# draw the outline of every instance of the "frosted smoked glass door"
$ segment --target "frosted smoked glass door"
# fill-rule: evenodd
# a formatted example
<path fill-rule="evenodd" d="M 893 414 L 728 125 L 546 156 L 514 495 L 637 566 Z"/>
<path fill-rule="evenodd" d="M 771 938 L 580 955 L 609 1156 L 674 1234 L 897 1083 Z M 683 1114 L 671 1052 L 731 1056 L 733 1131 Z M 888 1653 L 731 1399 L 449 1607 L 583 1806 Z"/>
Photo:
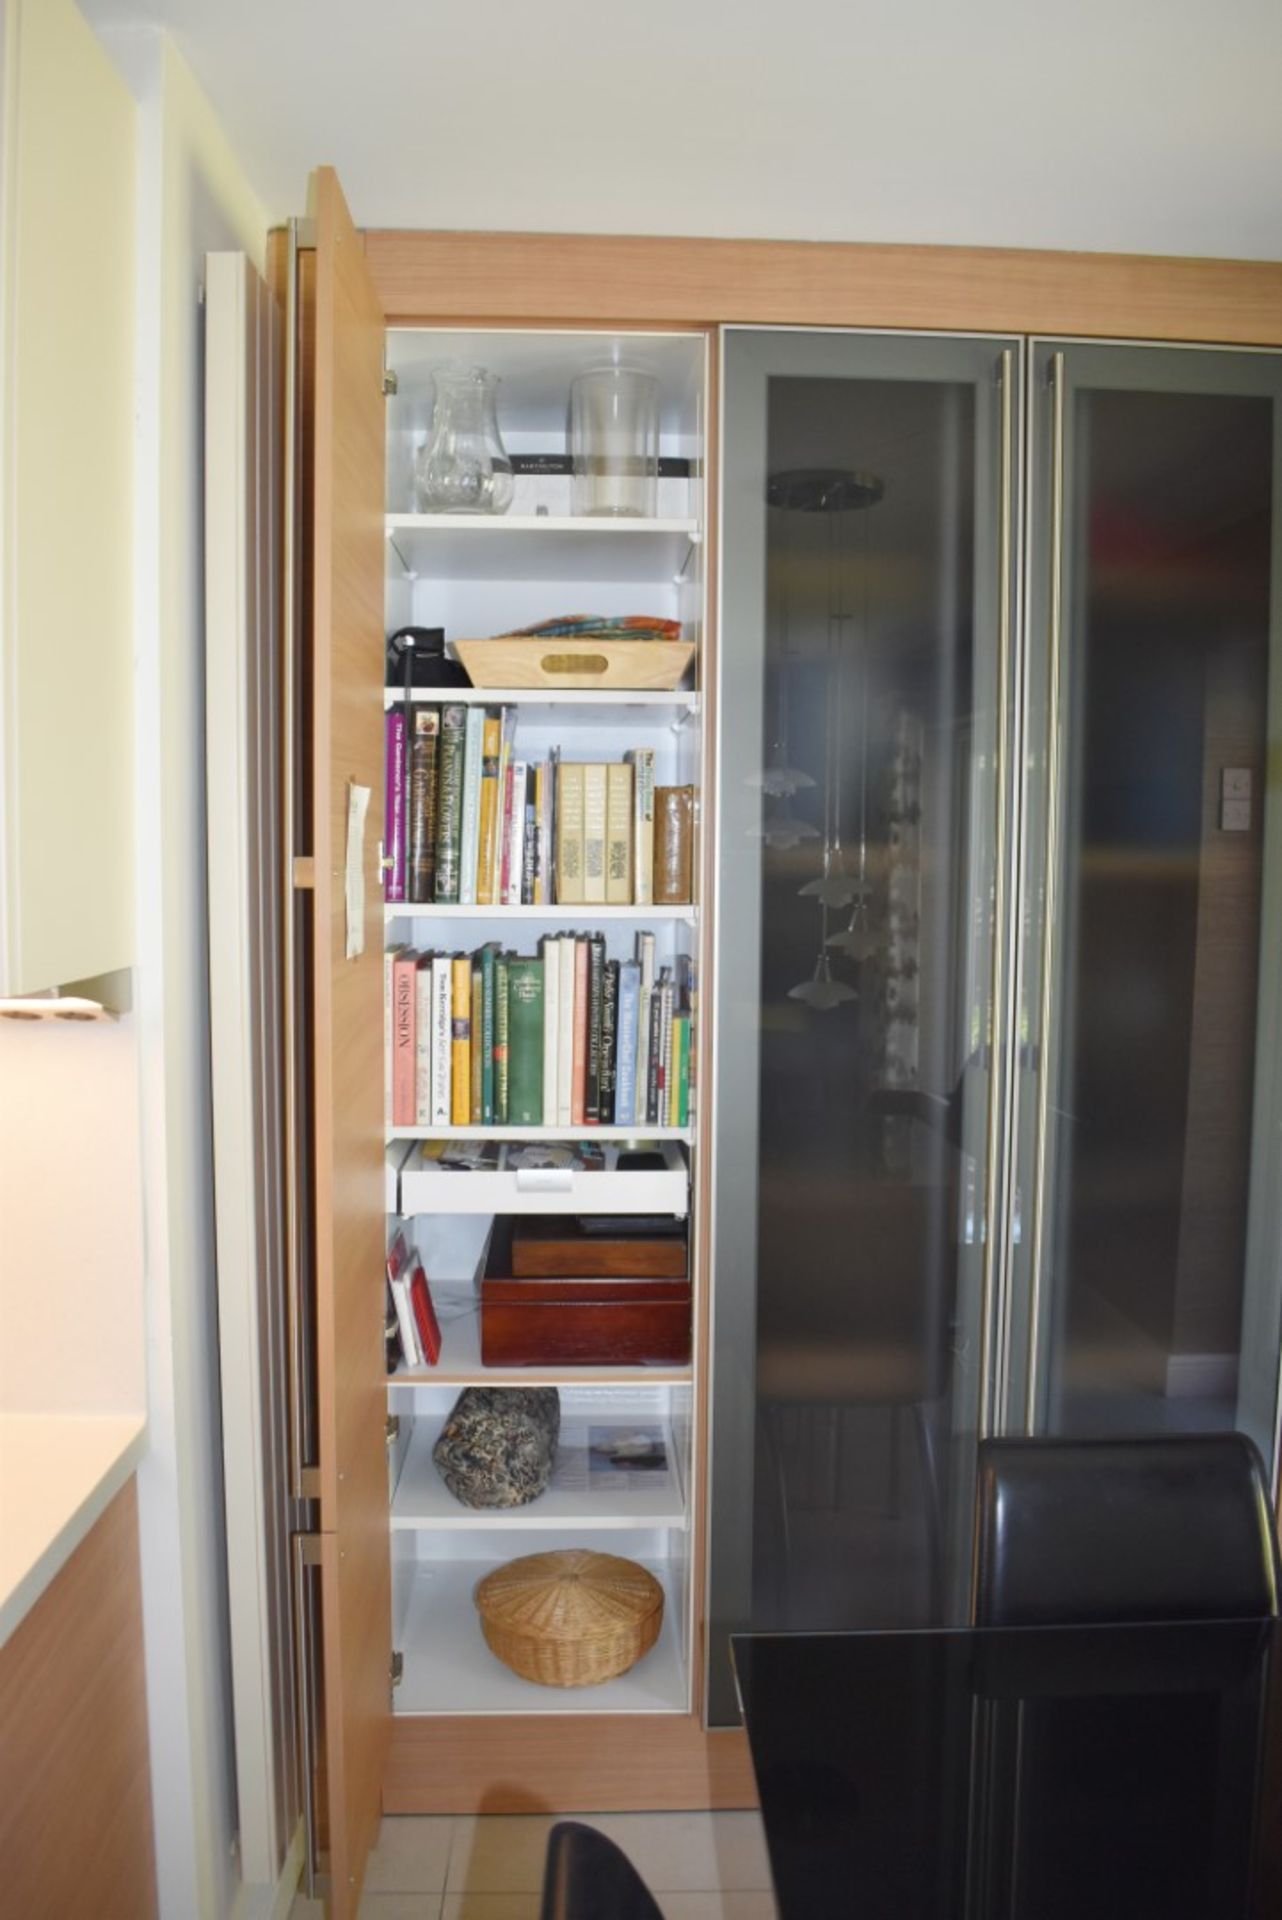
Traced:
<path fill-rule="evenodd" d="M 995 929 L 1009 926 L 1005 861 L 1018 360 L 1014 342 L 731 329 L 724 340 L 719 785 L 710 1713 L 714 1725 L 736 1717 L 725 1643 L 730 1631 L 913 1626 L 967 1615 L 975 1438 L 992 1420 L 991 1356 L 999 1334 L 1000 1157 L 1005 971 Z"/>
<path fill-rule="evenodd" d="M 1018 1132 L 1021 1236 L 1015 1250 L 1009 1427 L 1084 1436 L 1239 1427 L 1274 1457 L 1282 1277 L 1281 1078 L 1282 829 L 1277 778 L 1282 737 L 1282 432 L 1282 357 L 1273 354 L 1042 342 L 1033 346 L 1026 911 Z"/>

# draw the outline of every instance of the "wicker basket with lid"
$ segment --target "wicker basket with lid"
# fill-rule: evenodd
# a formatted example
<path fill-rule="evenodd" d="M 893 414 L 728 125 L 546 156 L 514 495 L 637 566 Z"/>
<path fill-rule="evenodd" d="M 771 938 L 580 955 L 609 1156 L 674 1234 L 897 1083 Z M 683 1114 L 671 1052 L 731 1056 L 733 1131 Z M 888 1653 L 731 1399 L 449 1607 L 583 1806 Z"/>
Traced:
<path fill-rule="evenodd" d="M 486 1641 L 496 1656 L 521 1677 L 544 1685 L 567 1687 L 595 1685 L 627 1671 L 656 1643 L 662 1622 L 664 1595 L 659 1582 L 638 1563 L 593 1551 L 572 1549 L 520 1557 L 486 1576 L 477 1586 L 474 1597 Z"/>

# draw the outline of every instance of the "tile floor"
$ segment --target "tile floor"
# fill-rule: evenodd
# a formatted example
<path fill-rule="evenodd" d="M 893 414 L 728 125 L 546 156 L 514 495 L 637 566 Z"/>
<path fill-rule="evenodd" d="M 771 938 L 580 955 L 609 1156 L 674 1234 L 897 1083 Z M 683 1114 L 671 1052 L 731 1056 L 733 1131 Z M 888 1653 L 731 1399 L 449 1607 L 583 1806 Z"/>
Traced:
<path fill-rule="evenodd" d="M 360 1920 L 537 1920 L 547 1832 L 554 1816 L 385 1817 L 367 1872 Z M 617 1841 L 644 1877 L 667 1920 L 776 1920 L 764 1836 L 757 1814 L 590 1814 L 579 1816 Z M 294 1903 L 290 1920 L 320 1920 L 322 1908 L 300 1896 Z"/>

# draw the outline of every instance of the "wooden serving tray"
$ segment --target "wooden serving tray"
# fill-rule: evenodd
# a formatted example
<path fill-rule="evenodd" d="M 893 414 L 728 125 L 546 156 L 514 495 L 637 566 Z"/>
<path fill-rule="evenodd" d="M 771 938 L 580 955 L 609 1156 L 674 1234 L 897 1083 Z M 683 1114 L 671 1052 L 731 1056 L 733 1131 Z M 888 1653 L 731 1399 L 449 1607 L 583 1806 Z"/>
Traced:
<path fill-rule="evenodd" d="M 453 649 L 475 687 L 592 689 L 597 688 L 668 691 L 676 690 L 694 658 L 695 643 L 687 641 L 620 639 L 576 639 L 516 636 L 453 641 Z"/>

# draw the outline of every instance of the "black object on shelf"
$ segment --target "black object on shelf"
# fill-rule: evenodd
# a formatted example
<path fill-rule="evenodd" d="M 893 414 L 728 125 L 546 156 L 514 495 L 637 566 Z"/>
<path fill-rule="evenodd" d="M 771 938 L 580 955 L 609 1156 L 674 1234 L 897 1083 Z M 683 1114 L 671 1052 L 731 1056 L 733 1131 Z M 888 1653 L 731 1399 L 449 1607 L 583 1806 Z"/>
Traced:
<path fill-rule="evenodd" d="M 399 688 L 404 687 L 408 696 L 410 689 L 428 687 L 467 687 L 471 684 L 463 666 L 445 655 L 445 629 L 408 626 L 397 630 L 388 638 L 385 662 L 385 686 Z"/>

